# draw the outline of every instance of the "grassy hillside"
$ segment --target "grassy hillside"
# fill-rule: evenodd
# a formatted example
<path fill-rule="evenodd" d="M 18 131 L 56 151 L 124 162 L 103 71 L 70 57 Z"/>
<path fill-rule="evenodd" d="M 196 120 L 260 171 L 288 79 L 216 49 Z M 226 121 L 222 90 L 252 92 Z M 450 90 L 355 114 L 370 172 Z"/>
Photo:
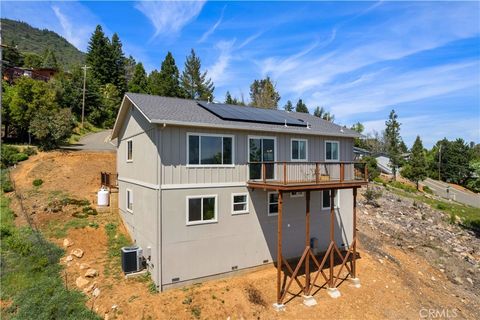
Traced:
<path fill-rule="evenodd" d="M 84 62 L 85 54 L 69 43 L 66 39 L 54 32 L 45 29 L 41 30 L 33 27 L 26 23 L 7 19 L 1 19 L 1 27 L 2 43 L 9 44 L 13 39 L 21 53 L 25 53 L 29 52 L 43 55 L 44 51 L 48 48 L 54 51 L 55 55 L 60 66 L 66 69 L 70 69 L 71 66 L 75 64 L 80 64 Z"/>

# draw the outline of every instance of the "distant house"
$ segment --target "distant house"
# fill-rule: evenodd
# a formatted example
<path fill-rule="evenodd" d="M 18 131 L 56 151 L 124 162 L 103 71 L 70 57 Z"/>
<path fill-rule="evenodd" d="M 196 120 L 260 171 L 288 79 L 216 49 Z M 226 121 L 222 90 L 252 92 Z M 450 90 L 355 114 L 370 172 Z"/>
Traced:
<path fill-rule="evenodd" d="M 3 80 L 8 81 L 6 82 L 12 83 L 16 79 L 20 77 L 25 76 L 29 77 L 35 80 L 39 80 L 47 82 L 58 73 L 58 69 L 46 68 L 31 68 L 15 67 L 11 67 L 3 66 L 2 69 L 2 74 Z"/>
<path fill-rule="evenodd" d="M 370 156 L 372 153 L 368 150 L 361 148 L 357 147 L 353 147 L 354 159 L 356 160 L 360 160 L 367 156 Z"/>
<path fill-rule="evenodd" d="M 353 142 L 358 133 L 308 114 L 228 105 L 140 94 L 127 93 L 122 102 L 112 134 L 112 139 L 117 138 L 117 162 L 119 193 L 119 208 L 122 219 L 135 242 L 142 247 L 152 278 L 160 290 L 277 261 L 277 272 L 281 273 L 286 258 L 302 256 L 302 264 L 315 259 L 314 253 L 327 250 L 327 255 L 335 255 L 335 249 L 354 251 L 356 247 L 355 214 L 357 189 L 366 183 L 363 166 L 354 162 Z M 277 304 L 281 305 L 286 297 L 277 290 Z M 310 292 L 313 285 L 309 280 L 304 292 Z M 329 286 L 333 288 L 337 281 L 331 276 Z M 354 265 L 349 274 L 354 277 L 355 269 Z"/>

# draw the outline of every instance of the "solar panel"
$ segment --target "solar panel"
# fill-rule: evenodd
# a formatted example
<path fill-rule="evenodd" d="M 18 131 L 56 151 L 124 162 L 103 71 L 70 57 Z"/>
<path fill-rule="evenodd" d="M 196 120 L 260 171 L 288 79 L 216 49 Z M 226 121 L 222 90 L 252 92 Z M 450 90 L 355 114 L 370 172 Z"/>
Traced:
<path fill-rule="evenodd" d="M 290 116 L 284 111 L 243 106 L 238 106 L 225 104 L 213 103 L 199 102 L 199 105 L 223 120 L 230 120 L 248 122 L 272 124 L 278 124 L 292 126 L 306 127 L 308 125 L 303 121 Z"/>

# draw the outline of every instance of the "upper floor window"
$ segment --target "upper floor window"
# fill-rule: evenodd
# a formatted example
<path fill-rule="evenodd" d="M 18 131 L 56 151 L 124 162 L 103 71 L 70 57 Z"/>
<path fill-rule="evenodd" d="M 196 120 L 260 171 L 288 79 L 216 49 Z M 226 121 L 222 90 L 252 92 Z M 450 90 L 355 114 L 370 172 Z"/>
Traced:
<path fill-rule="evenodd" d="M 291 160 L 294 161 L 306 161 L 307 159 L 307 140 L 303 139 L 292 139 L 291 142 Z"/>
<path fill-rule="evenodd" d="M 127 140 L 127 161 L 129 162 L 133 161 L 133 141 L 131 140 Z"/>
<path fill-rule="evenodd" d="M 187 152 L 188 159 L 187 161 L 188 165 L 233 165 L 233 136 L 206 134 L 198 134 L 188 133 Z"/>
<path fill-rule="evenodd" d="M 325 144 L 325 160 L 328 161 L 339 161 L 339 142 L 337 141 L 326 141 Z"/>

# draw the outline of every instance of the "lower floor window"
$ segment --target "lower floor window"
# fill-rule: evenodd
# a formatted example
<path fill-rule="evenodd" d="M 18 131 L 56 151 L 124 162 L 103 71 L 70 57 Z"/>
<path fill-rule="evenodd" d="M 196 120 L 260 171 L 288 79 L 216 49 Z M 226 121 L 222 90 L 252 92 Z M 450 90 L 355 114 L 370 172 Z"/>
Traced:
<path fill-rule="evenodd" d="M 217 221 L 217 196 L 194 196 L 187 198 L 187 224 L 193 224 L 207 222 L 213 222 Z"/>
<path fill-rule="evenodd" d="M 126 209 L 131 212 L 133 212 L 133 194 L 132 190 L 128 189 L 126 189 Z"/>
<path fill-rule="evenodd" d="M 322 208 L 325 209 L 330 208 L 330 190 L 323 190 L 322 195 Z M 339 195 L 338 190 L 335 190 L 334 201 L 334 206 L 335 208 L 339 208 Z"/>
<path fill-rule="evenodd" d="M 294 198 L 298 197 L 302 197 L 304 196 L 304 192 L 291 192 L 290 195 L 290 197 Z"/>
<path fill-rule="evenodd" d="M 236 214 L 247 213 L 248 211 L 248 194 L 244 193 L 245 194 L 232 194 L 232 214 Z"/>
<path fill-rule="evenodd" d="M 278 193 L 276 192 L 269 192 L 268 195 L 268 215 L 271 216 L 278 215 Z"/>

